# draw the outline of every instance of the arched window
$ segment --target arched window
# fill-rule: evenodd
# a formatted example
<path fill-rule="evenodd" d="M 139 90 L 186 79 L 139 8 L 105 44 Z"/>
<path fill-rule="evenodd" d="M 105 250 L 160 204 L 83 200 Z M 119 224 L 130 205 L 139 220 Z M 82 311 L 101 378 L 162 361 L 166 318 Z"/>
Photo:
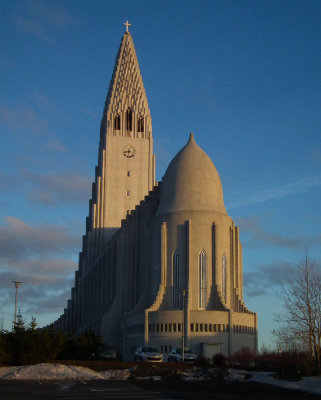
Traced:
<path fill-rule="evenodd" d="M 226 261 L 226 257 L 224 254 L 222 257 L 222 291 L 223 299 L 226 304 L 227 301 L 227 270 Z"/>
<path fill-rule="evenodd" d="M 138 124 L 137 128 L 138 132 L 144 132 L 144 120 L 142 116 L 141 115 L 138 119 L 137 126 Z"/>
<path fill-rule="evenodd" d="M 207 284 L 206 282 L 207 262 L 207 253 L 202 249 L 199 254 L 199 308 L 201 309 L 205 309 L 206 301 L 206 288 Z"/>
<path fill-rule="evenodd" d="M 130 108 L 129 107 L 126 113 L 126 123 L 127 131 L 132 131 L 132 112 Z"/>
<path fill-rule="evenodd" d="M 116 130 L 120 130 L 120 116 L 121 115 L 117 114 L 114 119 L 114 129 Z"/>
<path fill-rule="evenodd" d="M 173 255 L 173 308 L 180 308 L 180 288 L 179 269 L 179 254 L 177 249 Z"/>

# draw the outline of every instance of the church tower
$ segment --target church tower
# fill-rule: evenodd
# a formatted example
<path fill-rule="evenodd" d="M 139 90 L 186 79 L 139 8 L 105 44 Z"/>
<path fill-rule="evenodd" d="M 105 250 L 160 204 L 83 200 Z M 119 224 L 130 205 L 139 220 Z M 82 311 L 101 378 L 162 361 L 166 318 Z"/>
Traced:
<path fill-rule="evenodd" d="M 127 21 L 126 29 L 120 45 L 104 108 L 100 131 L 100 138 L 98 164 L 96 168 L 95 181 L 93 185 L 87 228 L 90 252 L 96 254 L 108 241 L 121 225 L 121 222 L 149 192 L 155 185 L 155 157 L 153 153 L 152 125 L 150 112 L 141 74 L 131 34 L 129 34 Z"/>
<path fill-rule="evenodd" d="M 90 202 L 82 251 L 79 256 L 79 269 L 75 273 L 75 283 L 65 311 L 53 325 L 65 331 L 79 333 L 92 330 L 127 360 L 131 360 L 137 348 L 146 345 L 159 347 L 167 360 L 174 348 L 180 348 L 183 341 L 195 353 L 210 360 L 214 354 L 221 353 L 228 357 L 241 350 L 257 352 L 257 315 L 246 307 L 243 298 L 243 273 L 242 248 L 239 238 L 239 230 L 225 209 L 221 179 L 215 166 L 208 156 L 196 143 L 193 136 L 171 162 L 161 182 L 155 187 L 155 160 L 153 149 L 151 117 L 132 38 L 126 22 L 126 29 L 120 45 L 104 109 L 100 132 L 99 154 Z"/>

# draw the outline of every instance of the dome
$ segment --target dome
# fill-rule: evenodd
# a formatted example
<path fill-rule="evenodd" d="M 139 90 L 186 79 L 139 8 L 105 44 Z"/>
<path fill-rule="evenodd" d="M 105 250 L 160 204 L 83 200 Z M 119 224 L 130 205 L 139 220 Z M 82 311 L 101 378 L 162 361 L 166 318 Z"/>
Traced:
<path fill-rule="evenodd" d="M 220 177 L 213 163 L 206 153 L 196 144 L 192 132 L 188 142 L 176 155 L 169 165 L 163 178 L 161 186 L 160 198 L 160 202 L 157 214 L 160 214 L 179 211 L 207 211 L 218 212 L 226 214 L 223 197 L 223 192 Z"/>

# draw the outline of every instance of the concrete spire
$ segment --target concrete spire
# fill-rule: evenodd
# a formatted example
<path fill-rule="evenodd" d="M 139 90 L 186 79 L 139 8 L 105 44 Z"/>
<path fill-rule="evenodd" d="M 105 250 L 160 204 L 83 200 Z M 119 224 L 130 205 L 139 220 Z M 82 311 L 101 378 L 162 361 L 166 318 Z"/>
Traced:
<path fill-rule="evenodd" d="M 152 134 L 151 123 L 151 117 L 146 94 L 132 37 L 130 33 L 126 31 L 123 36 L 116 59 L 112 78 L 107 95 L 102 122 L 103 133 L 111 134 L 115 134 L 114 129 L 117 128 L 117 135 L 122 136 L 127 136 L 127 127 L 126 125 L 128 117 L 126 113 L 130 110 L 133 127 L 131 137 L 139 137 L 142 129 L 147 137 Z M 139 128 L 139 120 L 143 122 L 144 129 Z M 119 119 L 115 123 L 115 118 Z"/>

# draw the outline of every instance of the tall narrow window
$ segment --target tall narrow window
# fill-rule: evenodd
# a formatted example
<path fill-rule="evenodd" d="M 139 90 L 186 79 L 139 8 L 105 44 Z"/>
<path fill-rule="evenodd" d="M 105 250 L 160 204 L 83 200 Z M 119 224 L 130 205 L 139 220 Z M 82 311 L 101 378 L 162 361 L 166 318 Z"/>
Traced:
<path fill-rule="evenodd" d="M 199 308 L 201 309 L 205 309 L 206 301 L 206 272 L 207 268 L 206 263 L 207 265 L 207 255 L 204 249 L 199 254 Z"/>
<path fill-rule="evenodd" d="M 114 129 L 116 130 L 120 130 L 120 116 L 121 115 L 117 114 L 114 119 Z"/>
<path fill-rule="evenodd" d="M 137 122 L 138 127 L 136 128 L 138 128 L 138 132 L 144 132 L 144 120 L 142 116 L 141 115 L 138 119 L 138 124 Z"/>
<path fill-rule="evenodd" d="M 223 299 L 226 304 L 227 301 L 227 270 L 226 261 L 226 257 L 224 254 L 222 257 L 222 291 Z"/>
<path fill-rule="evenodd" d="M 130 108 L 129 107 L 126 113 L 126 123 L 127 131 L 132 131 L 132 112 Z"/>
<path fill-rule="evenodd" d="M 173 308 L 180 308 L 180 289 L 179 270 L 179 254 L 177 249 L 173 255 Z"/>

